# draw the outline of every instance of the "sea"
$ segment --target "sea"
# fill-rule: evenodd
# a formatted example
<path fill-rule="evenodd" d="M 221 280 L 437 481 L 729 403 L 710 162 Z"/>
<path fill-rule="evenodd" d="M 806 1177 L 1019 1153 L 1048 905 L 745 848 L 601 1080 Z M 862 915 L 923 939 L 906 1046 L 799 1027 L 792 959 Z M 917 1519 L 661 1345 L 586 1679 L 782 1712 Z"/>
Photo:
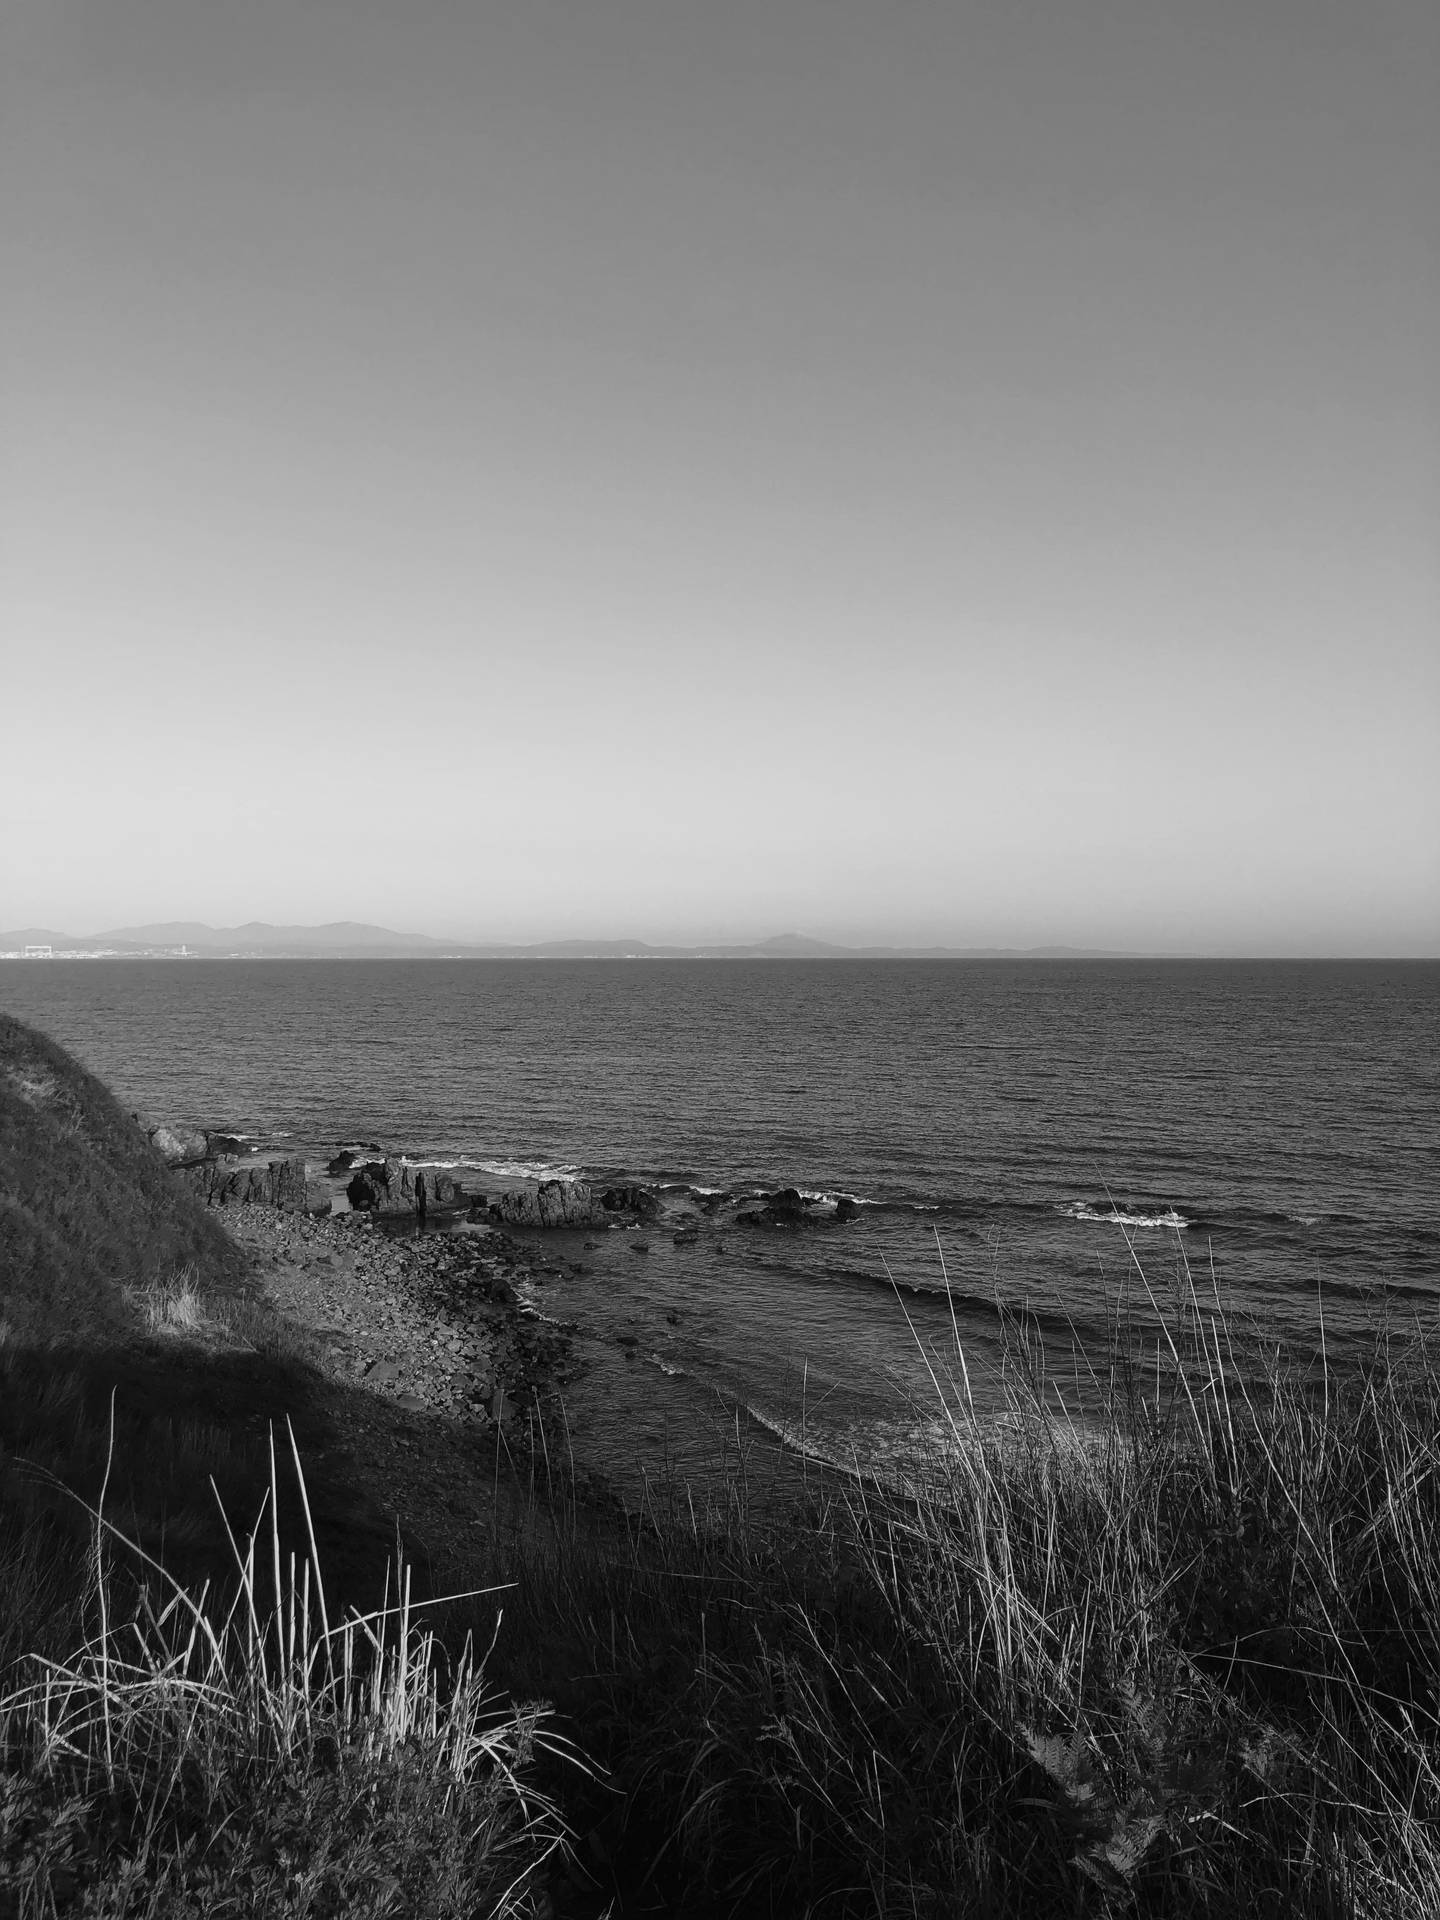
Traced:
<path fill-rule="evenodd" d="M 566 1446 L 621 1485 L 816 1459 L 863 1469 L 937 1440 L 959 1400 L 999 1416 L 1022 1377 L 1082 1418 L 1118 1332 L 1161 1343 L 1160 1322 L 1198 1300 L 1217 1303 L 1275 1347 L 1344 1367 L 1372 1350 L 1377 1334 L 1429 1327 L 1440 1304 L 1440 963 L 1364 961 L 189 961 L 181 959 L 0 962 L 0 1007 L 52 1034 L 148 1119 L 228 1130 L 320 1163 L 348 1145 L 447 1166 L 482 1192 L 552 1176 L 653 1187 L 663 1211 L 643 1228 L 535 1237 L 533 1310 L 574 1328 L 579 1371 L 566 1390 Z M 810 1198 L 819 1223 L 797 1231 L 739 1223 L 759 1195 L 785 1187 Z M 852 1221 L 822 1223 L 841 1195 L 859 1203 Z"/>

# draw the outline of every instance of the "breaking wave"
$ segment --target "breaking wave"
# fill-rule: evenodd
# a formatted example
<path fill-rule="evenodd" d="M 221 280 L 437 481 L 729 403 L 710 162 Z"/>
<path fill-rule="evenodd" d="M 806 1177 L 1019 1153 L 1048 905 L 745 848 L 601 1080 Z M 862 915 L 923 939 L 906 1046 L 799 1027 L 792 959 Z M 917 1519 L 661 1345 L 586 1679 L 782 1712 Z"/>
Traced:
<path fill-rule="evenodd" d="M 1090 1224 L 1115 1225 L 1140 1229 L 1167 1229 L 1182 1231 L 1188 1229 L 1192 1222 L 1172 1207 L 1146 1210 L 1131 1205 L 1111 1204 L 1100 1206 L 1080 1199 L 1058 1209 L 1065 1216 Z"/>

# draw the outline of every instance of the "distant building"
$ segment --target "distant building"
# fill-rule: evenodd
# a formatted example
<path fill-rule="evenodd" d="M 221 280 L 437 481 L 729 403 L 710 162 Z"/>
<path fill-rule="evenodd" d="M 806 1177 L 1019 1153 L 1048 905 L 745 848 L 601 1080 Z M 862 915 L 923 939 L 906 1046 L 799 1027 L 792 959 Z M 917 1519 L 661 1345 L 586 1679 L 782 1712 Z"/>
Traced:
<path fill-rule="evenodd" d="M 27 944 L 22 951 L 22 957 L 37 959 L 50 959 L 54 957 L 53 946 L 49 944 Z"/>

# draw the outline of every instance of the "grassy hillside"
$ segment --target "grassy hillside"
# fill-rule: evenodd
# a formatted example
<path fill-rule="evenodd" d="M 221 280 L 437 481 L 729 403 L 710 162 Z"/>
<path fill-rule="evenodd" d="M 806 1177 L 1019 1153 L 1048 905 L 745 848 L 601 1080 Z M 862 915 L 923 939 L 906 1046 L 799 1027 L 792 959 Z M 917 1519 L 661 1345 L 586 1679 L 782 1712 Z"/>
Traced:
<path fill-rule="evenodd" d="M 107 1339 L 136 1320 L 136 1309 L 124 1290 L 154 1285 L 186 1269 L 202 1293 L 234 1290 L 244 1269 L 237 1250 L 199 1204 L 180 1189 L 133 1120 L 105 1087 L 52 1041 L 10 1017 L 0 1014 L 0 1313 L 14 1338 Z"/>
<path fill-rule="evenodd" d="M 241 1252 L 167 1170 L 110 1093 L 51 1041 L 0 1015 L 0 1920 L 132 1920 L 132 1916 L 523 1915 L 537 1911 L 537 1878 L 559 1834 L 552 1811 L 529 1787 L 543 1717 L 499 1700 L 462 1640 L 443 1648 L 409 1609 L 410 1581 L 388 1564 L 395 1543 L 336 1445 L 322 1384 L 298 1332 L 278 1319 L 249 1280 Z"/>

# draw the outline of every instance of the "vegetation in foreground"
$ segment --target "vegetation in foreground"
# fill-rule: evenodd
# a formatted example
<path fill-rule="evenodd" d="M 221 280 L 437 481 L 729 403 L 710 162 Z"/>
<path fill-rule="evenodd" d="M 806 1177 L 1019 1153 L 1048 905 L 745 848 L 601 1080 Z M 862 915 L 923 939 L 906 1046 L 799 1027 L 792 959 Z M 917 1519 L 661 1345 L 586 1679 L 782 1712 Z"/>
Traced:
<path fill-rule="evenodd" d="M 511 1582 L 497 1636 L 494 1597 L 418 1618 L 383 1593 L 346 1608 L 368 1570 L 348 1564 L 323 1599 L 324 1525 L 275 1464 L 263 1432 L 282 1404 L 304 1404 L 304 1357 L 275 1346 L 194 1217 L 167 1220 L 168 1188 L 97 1173 L 62 1266 L 14 1171 L 39 1168 L 52 1115 L 82 1148 L 88 1122 L 63 1054 L 13 1096 L 14 1033 L 0 1033 L 0 1246 L 25 1251 L 20 1318 L 0 1345 L 0 1915 L 643 1913 L 780 1916 L 1161 1915 L 1432 1916 L 1440 1911 L 1440 1489 L 1440 1364 L 1429 1336 L 1378 1331 L 1369 1365 L 1341 1373 L 1267 1352 L 1197 1287 L 1117 1336 L 1084 1426 L 1064 1413 L 1039 1349 L 1013 1329 L 1002 1419 L 973 1416 L 958 1346 L 934 1391 L 949 1437 L 896 1488 L 818 1479 L 797 1508 L 747 1484 L 743 1459 L 711 1499 L 669 1488 L 628 1528 L 593 1518 L 558 1492 L 494 1548 L 494 1579 Z M 228 1315 L 248 1336 L 196 1368 L 173 1330 Z M 465 1640 L 477 1628 L 510 1698 L 553 1701 L 554 1717 L 494 1700 Z M 143 1256 L 152 1206 L 162 1248 L 190 1245 L 184 1272 Z M 255 1535 L 230 1536 L 210 1481 L 231 1511 L 261 1512 Z M 56 1475 L 91 1495 L 90 1509 L 54 1494 Z M 591 1756 L 589 1773 L 565 1756 L 565 1735 Z M 558 1801 L 575 1840 L 560 1852 Z"/>
<path fill-rule="evenodd" d="M 1440 1913 L 1440 1367 L 1430 1339 L 1378 1334 L 1369 1364 L 1347 1375 L 1288 1364 L 1192 1289 L 1181 1308 L 1145 1316 L 1160 1353 L 1121 1323 L 1094 1416 L 1082 1426 L 1064 1412 L 1040 1350 L 1013 1329 L 1004 1418 L 975 1418 L 957 1345 L 953 1379 L 935 1377 L 951 1443 L 911 1469 L 905 1492 L 827 1482 L 797 1511 L 768 1511 L 736 1472 L 728 1500 L 700 1510 L 677 1488 L 616 1553 L 571 1536 L 533 1542 L 502 1568 L 520 1577 L 496 1654 L 514 1682 L 546 1687 L 622 1794 L 603 1833 L 621 1885 L 646 1883 L 673 1912 L 793 1915 L 1175 1915 L 1430 1916 Z"/>

